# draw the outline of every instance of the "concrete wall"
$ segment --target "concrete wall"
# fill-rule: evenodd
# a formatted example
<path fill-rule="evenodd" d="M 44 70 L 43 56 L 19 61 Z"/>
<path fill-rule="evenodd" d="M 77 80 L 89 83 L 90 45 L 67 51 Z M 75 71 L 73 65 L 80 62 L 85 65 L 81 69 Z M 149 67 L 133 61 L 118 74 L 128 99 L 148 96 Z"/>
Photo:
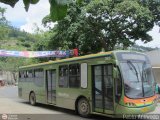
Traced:
<path fill-rule="evenodd" d="M 156 49 L 158 50 L 155 50 L 147 52 L 146 53 L 148 56 L 150 60 L 153 70 L 155 78 L 158 84 L 159 83 L 160 85 L 160 49 Z"/>
<path fill-rule="evenodd" d="M 160 68 L 153 68 L 153 72 L 156 80 L 156 82 L 160 84 Z"/>
<path fill-rule="evenodd" d="M 160 49 L 156 49 L 158 50 L 155 50 L 147 52 L 146 53 L 148 56 L 151 62 L 153 68 L 154 67 L 160 67 Z"/>

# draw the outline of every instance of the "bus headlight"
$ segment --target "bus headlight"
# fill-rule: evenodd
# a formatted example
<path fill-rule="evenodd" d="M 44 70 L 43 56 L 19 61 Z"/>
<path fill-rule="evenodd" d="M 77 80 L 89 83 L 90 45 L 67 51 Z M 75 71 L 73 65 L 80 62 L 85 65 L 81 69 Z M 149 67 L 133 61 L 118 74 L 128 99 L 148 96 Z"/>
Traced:
<path fill-rule="evenodd" d="M 131 102 L 128 102 L 124 104 L 128 106 L 131 107 L 136 107 L 136 104 Z"/>

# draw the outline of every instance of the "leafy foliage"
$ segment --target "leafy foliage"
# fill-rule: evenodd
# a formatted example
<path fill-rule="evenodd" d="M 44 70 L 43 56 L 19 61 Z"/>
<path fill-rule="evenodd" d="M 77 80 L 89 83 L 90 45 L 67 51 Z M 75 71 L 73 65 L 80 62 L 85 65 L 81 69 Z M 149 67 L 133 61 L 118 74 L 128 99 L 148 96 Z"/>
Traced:
<path fill-rule="evenodd" d="M 146 33 L 153 27 L 152 19 L 152 15 L 150 11 L 146 8 L 145 8 L 140 5 L 135 1 L 127 0 L 117 1 L 107 0 L 104 2 L 102 2 L 95 0 L 92 3 L 87 6 L 87 10 L 89 15 L 88 18 L 89 21 L 95 30 L 96 34 L 98 31 L 99 35 L 100 41 L 104 46 L 105 44 L 104 49 L 107 50 L 112 50 L 117 43 L 121 44 L 125 47 L 127 47 L 132 44 L 133 44 L 135 40 L 142 39 L 140 40 L 151 41 L 151 37 Z M 125 7 L 128 6 L 127 8 Z"/>
<path fill-rule="evenodd" d="M 50 8 L 50 14 L 53 21 L 56 21 L 61 19 L 64 18 L 65 13 L 66 15 L 67 8 L 67 4 L 60 4 L 57 2 L 55 1 L 57 0 L 50 0 L 51 7 Z"/>
<path fill-rule="evenodd" d="M 25 10 L 28 11 L 30 4 L 36 4 L 40 1 L 38 0 L 23 0 L 23 2 L 25 6 Z"/>
<path fill-rule="evenodd" d="M 160 26 L 160 1 L 158 0 L 146 0 L 148 1 L 143 0 L 143 2 L 141 3 L 144 7 L 148 7 L 151 12 L 152 12 L 154 18 L 154 22 L 158 25 Z"/>
<path fill-rule="evenodd" d="M 1 8 L 0 6 L 0 25 L 4 24 L 8 24 L 6 23 L 8 22 L 4 16 L 4 14 L 6 10 L 5 8 Z"/>
<path fill-rule="evenodd" d="M 117 46 L 121 45 L 124 49 L 134 44 L 136 40 L 141 40 L 146 43 L 151 41 L 152 37 L 147 33 L 154 27 L 154 23 L 158 23 L 160 10 L 158 9 L 160 5 L 158 4 L 154 5 L 157 7 L 150 9 L 152 8 L 148 7 L 153 5 L 150 3 L 144 3 L 137 0 L 93 0 L 90 2 L 85 2 L 81 4 L 75 4 L 73 3 L 69 5 L 68 10 L 66 17 L 62 20 L 58 21 L 58 24 L 52 30 L 53 36 L 48 47 L 54 49 L 58 48 L 65 49 L 69 49 L 78 48 L 81 54 L 85 54 L 98 52 L 105 48 L 105 51 L 112 50 Z M 49 16 L 47 20 L 49 21 Z"/>

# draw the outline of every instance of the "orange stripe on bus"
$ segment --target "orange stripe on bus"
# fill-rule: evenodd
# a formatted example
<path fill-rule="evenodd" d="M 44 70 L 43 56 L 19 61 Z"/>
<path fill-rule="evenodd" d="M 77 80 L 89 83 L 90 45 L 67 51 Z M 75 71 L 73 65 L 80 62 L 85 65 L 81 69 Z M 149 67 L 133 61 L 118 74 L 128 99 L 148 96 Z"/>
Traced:
<path fill-rule="evenodd" d="M 140 105 L 144 105 L 144 103 L 147 104 L 151 104 L 156 98 L 156 94 L 155 96 L 148 98 L 135 99 L 131 99 L 125 96 L 124 99 L 124 103 L 129 103 L 127 102 L 134 103 L 139 106 Z"/>

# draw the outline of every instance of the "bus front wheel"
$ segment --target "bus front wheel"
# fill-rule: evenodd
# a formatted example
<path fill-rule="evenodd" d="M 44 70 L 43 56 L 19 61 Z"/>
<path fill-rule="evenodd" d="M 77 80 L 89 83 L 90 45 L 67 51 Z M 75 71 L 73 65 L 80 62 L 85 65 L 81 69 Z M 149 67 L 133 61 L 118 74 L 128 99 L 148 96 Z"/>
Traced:
<path fill-rule="evenodd" d="M 30 103 L 30 104 L 34 106 L 36 103 L 36 97 L 34 92 L 30 93 L 29 99 Z"/>
<path fill-rule="evenodd" d="M 90 106 L 88 101 L 86 100 L 88 99 L 82 98 L 78 101 L 78 103 L 77 110 L 79 115 L 83 117 L 88 117 L 90 114 Z"/>

